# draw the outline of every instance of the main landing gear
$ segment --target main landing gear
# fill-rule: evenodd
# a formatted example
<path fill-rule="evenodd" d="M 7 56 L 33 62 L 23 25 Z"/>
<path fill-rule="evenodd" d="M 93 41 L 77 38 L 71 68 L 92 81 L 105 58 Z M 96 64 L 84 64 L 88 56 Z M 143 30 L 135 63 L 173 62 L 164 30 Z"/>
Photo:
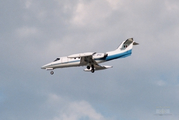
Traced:
<path fill-rule="evenodd" d="M 96 71 L 93 69 L 91 69 L 91 72 L 94 73 Z"/>
<path fill-rule="evenodd" d="M 94 65 L 90 65 L 92 66 L 90 67 L 91 66 L 87 66 L 87 69 L 90 69 L 91 68 L 91 71 L 93 74 L 95 72 Z"/>
<path fill-rule="evenodd" d="M 54 73 L 54 71 L 51 71 L 50 74 L 53 75 Z"/>

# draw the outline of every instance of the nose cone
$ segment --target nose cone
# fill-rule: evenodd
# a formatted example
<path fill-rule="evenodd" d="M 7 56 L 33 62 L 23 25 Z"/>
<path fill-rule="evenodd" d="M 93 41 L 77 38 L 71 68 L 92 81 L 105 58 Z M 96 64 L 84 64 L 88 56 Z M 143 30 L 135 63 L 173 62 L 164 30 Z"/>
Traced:
<path fill-rule="evenodd" d="M 46 66 L 45 65 L 40 68 L 42 69 L 46 69 Z"/>
<path fill-rule="evenodd" d="M 42 69 L 46 69 L 50 66 L 50 62 L 49 64 L 44 65 L 40 68 Z"/>
<path fill-rule="evenodd" d="M 48 63 L 48 64 L 42 66 L 41 69 L 48 69 L 46 70 L 50 69 L 53 69 L 52 63 Z"/>
<path fill-rule="evenodd" d="M 49 64 L 45 64 L 47 65 L 44 65 L 40 68 L 43 69 L 47 69 L 49 66 Z"/>

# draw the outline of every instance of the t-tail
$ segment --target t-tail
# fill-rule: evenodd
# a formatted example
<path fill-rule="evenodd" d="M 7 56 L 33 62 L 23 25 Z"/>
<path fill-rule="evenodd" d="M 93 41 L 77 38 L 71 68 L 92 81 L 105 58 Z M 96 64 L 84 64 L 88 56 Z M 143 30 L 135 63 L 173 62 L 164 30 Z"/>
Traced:
<path fill-rule="evenodd" d="M 139 44 L 135 42 L 134 43 L 133 38 L 130 38 L 126 40 L 121 43 L 119 47 L 115 50 L 113 51 L 107 52 L 108 56 L 106 58 L 107 62 L 109 60 L 111 60 L 119 58 L 123 58 L 131 55 L 132 53 L 132 51 L 133 45 L 137 45 Z"/>

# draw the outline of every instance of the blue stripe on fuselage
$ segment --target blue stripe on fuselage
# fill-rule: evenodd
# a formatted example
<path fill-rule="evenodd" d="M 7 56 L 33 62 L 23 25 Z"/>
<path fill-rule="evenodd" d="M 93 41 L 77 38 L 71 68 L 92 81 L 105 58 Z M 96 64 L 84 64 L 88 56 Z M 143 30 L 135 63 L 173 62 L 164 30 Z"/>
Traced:
<path fill-rule="evenodd" d="M 123 58 L 131 55 L 132 54 L 132 50 L 132 49 L 125 52 L 112 55 L 107 56 L 105 59 L 97 59 L 100 60 L 106 60 L 107 61 L 119 58 Z"/>

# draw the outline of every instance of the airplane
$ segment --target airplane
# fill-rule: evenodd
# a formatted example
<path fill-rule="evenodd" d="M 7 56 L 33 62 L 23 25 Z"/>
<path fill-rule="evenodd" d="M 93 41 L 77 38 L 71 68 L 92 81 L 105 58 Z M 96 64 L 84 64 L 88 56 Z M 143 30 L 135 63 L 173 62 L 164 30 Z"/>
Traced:
<path fill-rule="evenodd" d="M 134 43 L 133 38 L 129 38 L 121 43 L 120 45 L 116 50 L 107 52 L 105 53 L 89 52 L 74 54 L 67 56 L 63 57 L 59 57 L 54 60 L 54 61 L 42 66 L 41 69 L 52 70 L 51 72 L 50 73 L 52 76 L 54 73 L 54 71 L 53 70 L 58 68 L 74 67 L 81 66 L 86 66 L 86 70 L 85 68 L 84 71 L 89 72 L 90 72 L 94 73 L 95 71 L 102 70 L 110 68 L 112 68 L 112 66 L 102 66 L 98 64 L 101 63 L 116 59 L 121 58 L 123 58 L 131 55 L 132 53 L 132 51 L 133 45 L 137 45 L 139 44 L 135 42 Z"/>

